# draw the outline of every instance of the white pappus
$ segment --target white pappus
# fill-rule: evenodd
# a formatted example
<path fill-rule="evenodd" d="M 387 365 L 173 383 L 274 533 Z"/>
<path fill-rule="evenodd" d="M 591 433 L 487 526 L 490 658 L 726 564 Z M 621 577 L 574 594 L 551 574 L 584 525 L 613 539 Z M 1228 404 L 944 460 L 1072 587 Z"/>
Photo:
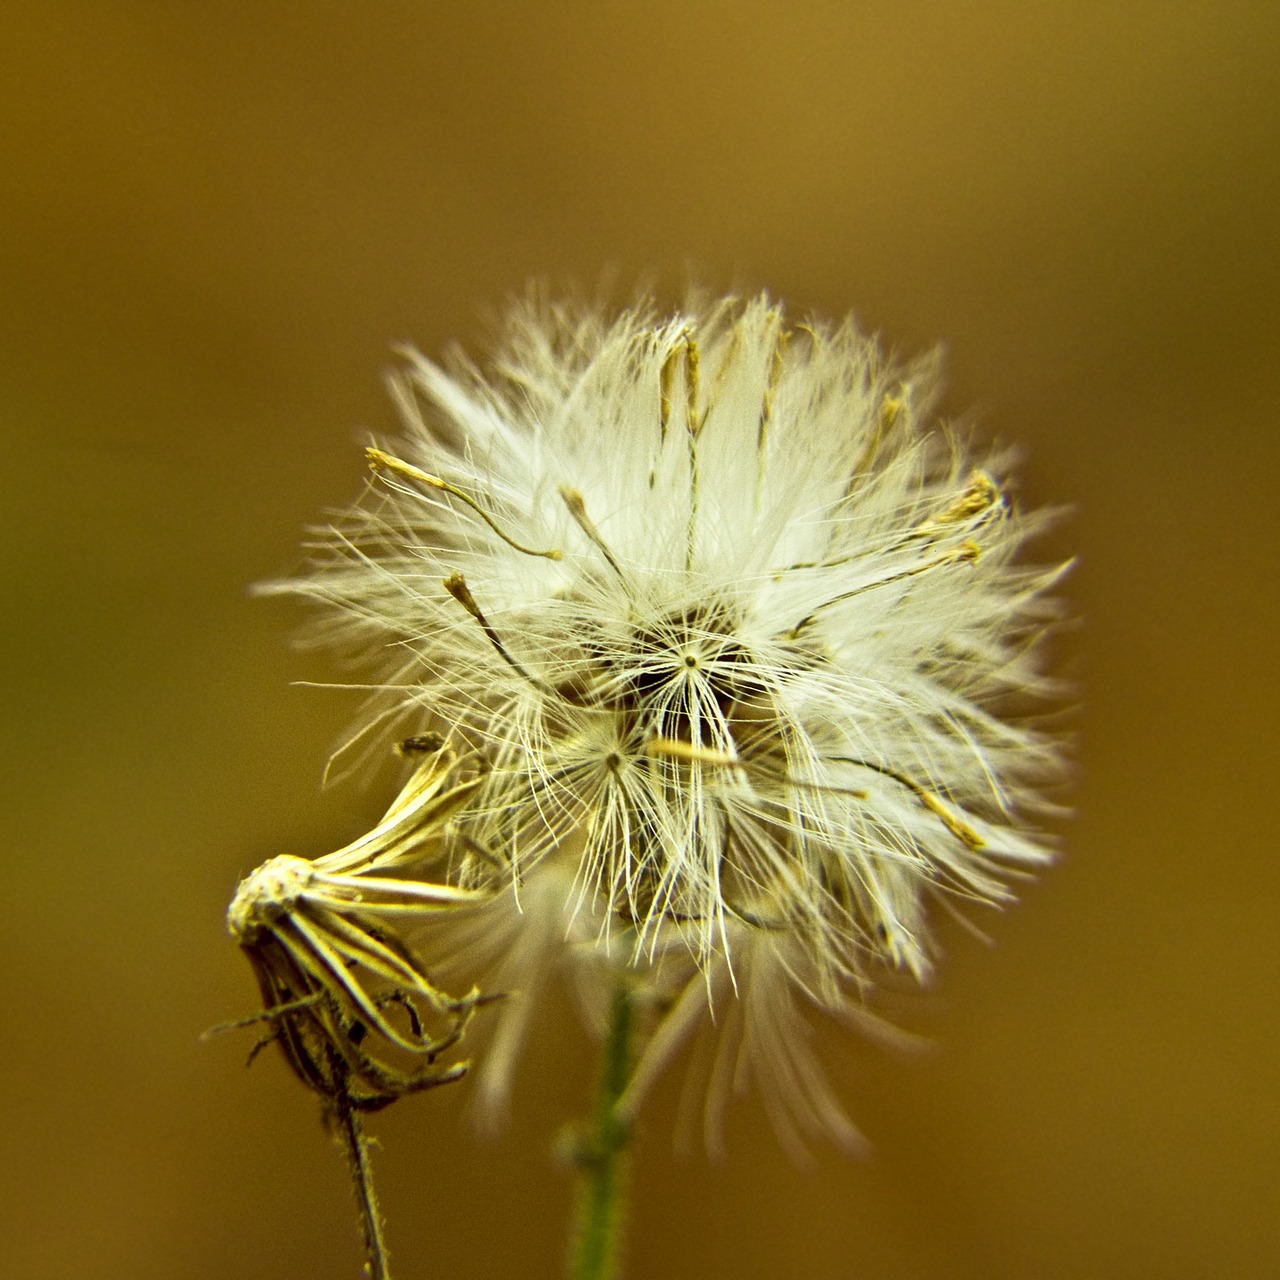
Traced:
<path fill-rule="evenodd" d="M 1017 548 L 1043 522 L 1010 504 L 1001 456 L 969 457 L 965 443 L 934 423 L 935 361 L 897 366 L 850 322 L 792 324 L 768 298 L 720 300 L 665 317 L 643 306 L 619 314 L 531 297 L 511 308 L 497 354 L 485 370 L 456 354 L 441 366 L 413 353 L 393 383 L 406 426 L 402 439 L 367 451 L 374 475 L 365 499 L 321 534 L 306 572 L 273 587 L 326 605 L 318 637 L 379 664 L 377 692 L 358 733 L 440 731 L 487 773 L 468 808 L 454 818 L 437 873 L 460 889 L 491 890 L 494 918 L 493 940 L 528 930 L 661 993 L 664 1013 L 640 1062 L 629 1105 L 707 1009 L 737 1000 L 713 1075 L 712 1112 L 747 1072 L 763 1083 L 781 1130 L 851 1136 L 799 1035 L 785 1034 L 805 1001 L 849 1019 L 883 965 L 925 977 L 931 964 L 930 902 L 1002 902 L 1009 877 L 1047 859 L 1046 845 L 1030 828 L 1062 766 L 1058 744 L 1027 721 L 1029 701 L 1051 692 L 1038 643 L 1058 612 L 1048 591 L 1062 571 L 1018 563 Z M 451 965 L 494 950 L 451 947 L 446 921 L 427 954 L 452 950 Z M 554 897 L 552 927 L 520 916 Z"/>

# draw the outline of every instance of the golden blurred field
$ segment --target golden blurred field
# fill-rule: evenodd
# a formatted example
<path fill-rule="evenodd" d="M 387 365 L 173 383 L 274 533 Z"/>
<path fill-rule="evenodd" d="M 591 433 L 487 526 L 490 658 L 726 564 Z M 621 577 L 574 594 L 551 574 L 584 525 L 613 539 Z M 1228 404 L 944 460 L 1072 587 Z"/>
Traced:
<path fill-rule="evenodd" d="M 1043 554 L 1081 556 L 1069 590 L 1082 625 L 1060 645 L 1082 684 L 1077 805 L 1065 859 L 991 927 L 993 950 L 956 933 L 938 985 L 893 1013 L 937 1048 L 907 1061 L 829 1037 L 846 1098 L 875 1148 L 864 1164 L 824 1154 L 810 1173 L 787 1165 L 754 1101 L 736 1108 L 724 1164 L 670 1149 L 678 1081 L 665 1088 L 640 1138 L 630 1276 L 1003 1278 L 1268 1276 L 1280 1273 L 1280 857 L 1275 806 L 1280 445 L 1280 7 L 1259 3 L 687 4 L 74 5 L 56 0 L 7 12 L 0 94 L 0 511 L 3 515 L 2 959 L 5 1011 L 0 1197 L 7 1274 L 36 1277 L 351 1277 L 360 1263 L 344 1172 L 306 1097 L 272 1054 L 245 1072 L 246 1037 L 196 1042 L 202 1028 L 253 1008 L 257 994 L 221 920 L 237 878 L 273 852 L 322 853 L 355 834 L 388 800 L 391 778 L 320 792 L 324 758 L 355 703 L 288 683 L 336 676 L 321 656 L 290 652 L 295 611 L 247 598 L 246 585 L 292 566 L 301 527 L 359 490 L 361 430 L 393 425 L 380 380 L 391 343 L 480 342 L 484 313 L 533 276 L 564 284 L 647 278 L 670 299 L 691 275 L 716 287 L 766 288 L 800 311 L 857 315 L 904 353 L 946 341 L 951 409 L 1024 446 L 1023 500 L 1074 507 Z M 408 1100 L 379 1118 L 380 1172 L 400 1278 L 558 1275 L 567 1184 L 546 1153 L 557 1126 L 582 1110 L 589 1066 L 569 1025 L 548 1027 L 529 1060 L 511 1131 L 479 1144 L 463 1124 L 464 1089 Z"/>

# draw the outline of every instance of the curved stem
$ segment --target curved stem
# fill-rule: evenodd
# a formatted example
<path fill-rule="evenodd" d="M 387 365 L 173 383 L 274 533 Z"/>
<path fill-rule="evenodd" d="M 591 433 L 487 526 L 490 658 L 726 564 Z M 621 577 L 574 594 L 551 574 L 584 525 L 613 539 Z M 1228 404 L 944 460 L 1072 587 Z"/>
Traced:
<path fill-rule="evenodd" d="M 626 1184 L 626 1156 L 631 1134 L 630 1124 L 618 1117 L 617 1104 L 626 1087 L 630 1069 L 634 1012 L 630 991 L 620 980 L 613 993 L 607 1038 L 604 1044 L 592 1126 L 577 1149 L 578 1182 L 570 1275 L 573 1280 L 610 1280 L 618 1274 Z"/>

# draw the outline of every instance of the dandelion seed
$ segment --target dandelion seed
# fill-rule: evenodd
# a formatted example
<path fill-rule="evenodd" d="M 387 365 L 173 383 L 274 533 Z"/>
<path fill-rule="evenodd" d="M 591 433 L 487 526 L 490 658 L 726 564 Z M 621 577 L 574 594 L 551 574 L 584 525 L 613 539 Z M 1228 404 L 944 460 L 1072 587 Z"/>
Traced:
<path fill-rule="evenodd" d="M 1062 570 L 1022 566 L 1015 554 L 1044 521 L 1021 513 L 1007 496 L 1004 455 L 978 456 L 932 421 L 937 382 L 933 360 L 896 366 L 850 323 L 792 325 L 764 298 L 722 301 L 664 319 L 641 308 L 617 316 L 530 300 L 512 309 L 500 350 L 487 373 L 458 355 L 443 367 L 412 353 L 393 384 L 406 421 L 404 438 L 369 449 L 375 480 L 362 504 L 319 536 L 309 571 L 272 589 L 316 600 L 326 612 L 318 637 L 385 662 L 365 724 L 442 732 L 485 761 L 487 770 L 450 826 L 443 863 L 449 885 L 480 896 L 427 929 L 427 947 L 455 966 L 503 961 L 475 937 L 538 939 L 546 962 L 521 954 L 525 973 L 548 972 L 563 955 L 649 986 L 671 1011 L 649 1038 L 624 1104 L 633 1108 L 660 1067 L 712 1008 L 732 1007 L 706 1107 L 712 1122 L 745 1071 L 761 1084 L 781 1133 L 851 1140 L 851 1130 L 794 1028 L 807 1004 L 849 1021 L 886 967 L 925 978 L 933 961 L 930 902 L 1003 903 L 1009 878 L 1048 859 L 1046 843 L 1030 829 L 1061 769 L 1058 745 L 1015 714 L 1027 697 L 1050 693 L 1036 643 L 1057 614 L 1049 592 Z"/>

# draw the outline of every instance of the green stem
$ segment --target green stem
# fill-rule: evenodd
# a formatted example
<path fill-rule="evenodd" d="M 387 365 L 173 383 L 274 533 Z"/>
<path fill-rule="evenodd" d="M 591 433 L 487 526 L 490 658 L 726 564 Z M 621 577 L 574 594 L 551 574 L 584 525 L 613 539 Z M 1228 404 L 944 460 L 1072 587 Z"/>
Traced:
<path fill-rule="evenodd" d="M 607 1038 L 604 1045 L 592 1127 L 584 1136 L 576 1152 L 578 1178 L 573 1247 L 570 1270 L 571 1280 L 609 1280 L 618 1274 L 626 1184 L 626 1153 L 630 1138 L 630 1126 L 616 1118 L 616 1105 L 625 1090 L 630 1070 L 634 1013 L 630 990 L 620 981 L 613 992 Z"/>

